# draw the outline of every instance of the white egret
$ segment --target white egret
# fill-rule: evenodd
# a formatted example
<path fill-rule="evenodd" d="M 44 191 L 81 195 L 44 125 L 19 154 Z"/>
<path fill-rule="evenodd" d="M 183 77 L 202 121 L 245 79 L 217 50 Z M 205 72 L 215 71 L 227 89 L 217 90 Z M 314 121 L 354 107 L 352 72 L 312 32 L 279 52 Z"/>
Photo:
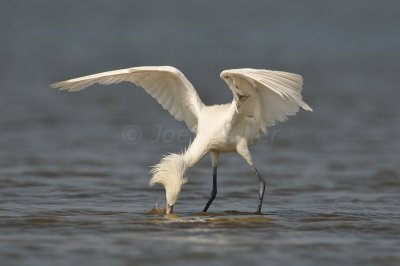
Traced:
<path fill-rule="evenodd" d="M 256 213 L 261 214 L 263 200 L 266 184 L 254 164 L 248 148 L 256 143 L 261 134 L 267 134 L 267 128 L 278 122 L 286 120 L 288 116 L 296 114 L 300 107 L 308 111 L 312 111 L 311 107 L 303 101 L 301 93 L 303 82 L 303 78 L 299 75 L 286 72 L 247 68 L 226 70 L 221 72 L 220 77 L 226 82 L 233 94 L 233 101 L 226 104 L 207 106 L 202 102 L 193 86 L 179 70 L 170 66 L 144 66 L 105 72 L 59 82 L 51 85 L 52 87 L 72 92 L 79 91 L 96 83 L 108 85 L 128 81 L 142 87 L 179 121 L 184 121 L 188 127 L 196 136 L 185 152 L 178 154 L 169 154 L 162 158 L 159 164 L 155 165 L 152 170 L 151 185 L 158 183 L 164 186 L 166 194 L 166 214 L 171 213 L 180 193 L 182 185 L 187 182 L 186 172 L 207 154 L 211 153 L 213 172 L 213 186 L 210 198 L 203 211 L 206 212 L 216 196 L 217 192 L 217 166 L 220 153 L 236 152 L 243 157 L 250 166 L 258 179 L 259 185 L 258 205 Z"/>

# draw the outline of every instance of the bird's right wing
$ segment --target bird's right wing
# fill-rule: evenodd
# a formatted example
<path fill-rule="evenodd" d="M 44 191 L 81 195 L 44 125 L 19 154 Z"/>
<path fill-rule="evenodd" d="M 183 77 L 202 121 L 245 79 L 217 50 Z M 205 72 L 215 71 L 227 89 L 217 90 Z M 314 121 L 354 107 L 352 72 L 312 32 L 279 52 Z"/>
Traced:
<path fill-rule="evenodd" d="M 262 133 L 266 133 L 267 127 L 274 125 L 278 122 L 286 120 L 288 116 L 296 114 L 300 107 L 308 111 L 312 111 L 312 109 L 307 103 L 303 101 L 301 93 L 303 82 L 303 78 L 299 75 L 291 73 L 279 71 L 275 71 L 260 69 L 242 68 L 244 69 L 236 69 L 224 70 L 220 75 L 222 79 L 226 82 L 233 93 L 235 102 L 237 107 L 238 113 L 244 113 L 249 116 L 255 117 L 259 124 L 259 129 Z"/>
<path fill-rule="evenodd" d="M 198 115 L 204 104 L 202 102 L 193 86 L 179 70 L 173 67 L 167 66 L 146 66 L 144 67 L 137 67 L 112 71 L 105 72 L 64 81 L 52 84 L 51 87 L 73 92 L 82 90 L 87 87 L 97 83 L 106 85 L 111 84 L 116 84 L 125 81 L 131 82 L 141 87 L 161 104 L 163 108 L 169 111 L 171 115 L 179 121 L 185 121 L 189 129 L 195 133 L 197 129 Z"/>

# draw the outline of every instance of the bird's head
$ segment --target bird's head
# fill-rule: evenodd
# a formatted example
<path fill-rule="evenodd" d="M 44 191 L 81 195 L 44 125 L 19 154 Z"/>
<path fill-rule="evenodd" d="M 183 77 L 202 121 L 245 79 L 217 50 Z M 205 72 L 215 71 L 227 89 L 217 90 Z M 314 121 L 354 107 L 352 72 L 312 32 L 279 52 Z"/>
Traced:
<path fill-rule="evenodd" d="M 167 205 L 166 208 L 166 214 L 171 213 L 180 193 L 182 185 L 186 183 L 187 179 L 185 176 L 186 169 L 184 157 L 179 154 L 170 154 L 164 157 L 163 157 L 159 164 L 155 165 L 151 171 L 153 175 L 150 181 L 150 185 L 157 183 L 161 184 L 165 187 Z"/>

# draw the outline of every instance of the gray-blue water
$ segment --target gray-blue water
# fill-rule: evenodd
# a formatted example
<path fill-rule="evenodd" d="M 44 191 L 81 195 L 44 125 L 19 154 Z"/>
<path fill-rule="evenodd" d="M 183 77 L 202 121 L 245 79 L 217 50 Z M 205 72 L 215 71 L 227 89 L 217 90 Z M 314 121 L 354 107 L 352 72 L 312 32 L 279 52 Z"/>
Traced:
<path fill-rule="evenodd" d="M 397 1 L 143 1 L 79 1 L 2 1 L 0 11 L 0 265 L 242 265 L 246 263 L 261 265 L 400 265 L 400 193 L 399 164 L 400 138 L 399 76 L 400 64 L 399 5 Z M 246 67 L 284 70 L 302 74 L 305 80 L 304 98 L 315 109 L 313 113 L 303 111 L 273 129 L 252 151 L 255 162 L 268 184 L 263 217 L 252 215 L 257 203 L 257 181 L 244 161 L 235 154 L 222 155 L 219 169 L 218 194 L 207 217 L 201 213 L 211 191 L 212 173 L 210 158 L 203 159 L 189 174 L 190 182 L 185 185 L 176 207 L 176 217 L 166 217 L 151 210 L 165 201 L 162 187 L 148 187 L 150 165 L 156 164 L 165 153 L 182 151 L 193 136 L 187 134 L 184 124 L 176 121 L 140 88 L 124 84 L 106 87 L 96 86 L 79 93 L 70 94 L 49 89 L 49 84 L 60 80 L 103 71 L 141 65 L 173 65 L 182 70 L 194 85 L 205 103 L 210 104 L 228 102 L 232 95 L 218 74 L 224 69 Z"/>

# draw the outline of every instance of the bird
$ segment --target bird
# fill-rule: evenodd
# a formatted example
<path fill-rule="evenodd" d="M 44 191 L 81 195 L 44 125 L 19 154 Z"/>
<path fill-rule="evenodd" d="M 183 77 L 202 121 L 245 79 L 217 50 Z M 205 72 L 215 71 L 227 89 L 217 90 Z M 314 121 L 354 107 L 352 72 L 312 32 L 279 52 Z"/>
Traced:
<path fill-rule="evenodd" d="M 50 87 L 71 92 L 80 91 L 96 83 L 106 85 L 120 83 L 126 81 L 143 88 L 149 94 L 178 121 L 184 121 L 189 130 L 196 135 L 187 148 L 182 153 L 171 153 L 162 157 L 159 163 L 152 167 L 150 185 L 159 184 L 164 187 L 166 200 L 165 214 L 172 214 L 183 185 L 188 181 L 187 172 L 207 154 L 211 154 L 212 170 L 212 189 L 210 197 L 202 211 L 206 213 L 217 195 L 217 170 L 219 158 L 222 153 L 236 152 L 247 162 L 257 179 L 258 183 L 258 202 L 255 214 L 261 215 L 266 183 L 256 167 L 248 148 L 255 145 L 260 137 L 268 133 L 267 129 L 279 122 L 285 121 L 288 117 L 296 114 L 300 108 L 309 111 L 314 111 L 302 98 L 303 76 L 287 72 L 262 69 L 244 68 L 224 70 L 220 73 L 220 77 L 227 84 L 233 95 L 232 101 L 225 104 L 209 105 L 204 104 L 194 87 L 181 71 L 171 66 L 141 66 L 104 72 L 54 83 Z"/>

